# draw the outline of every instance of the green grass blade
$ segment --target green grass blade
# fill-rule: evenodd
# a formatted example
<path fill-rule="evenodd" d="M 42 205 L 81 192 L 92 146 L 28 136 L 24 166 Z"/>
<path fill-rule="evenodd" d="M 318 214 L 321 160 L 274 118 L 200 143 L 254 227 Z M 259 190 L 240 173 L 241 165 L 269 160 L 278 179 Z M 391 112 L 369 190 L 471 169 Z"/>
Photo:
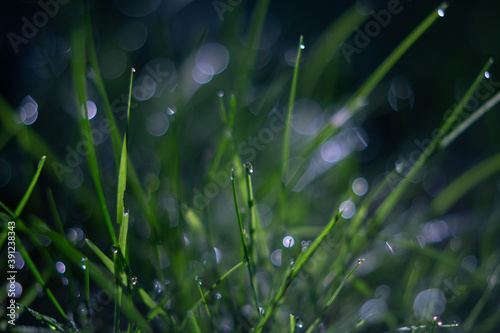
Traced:
<path fill-rule="evenodd" d="M 83 257 L 81 258 L 82 264 L 82 270 L 84 271 L 85 291 L 85 305 L 87 309 L 87 318 L 90 313 L 91 309 L 90 304 L 90 275 L 88 267 L 88 259 L 87 257 Z"/>
<path fill-rule="evenodd" d="M 77 29 L 73 31 L 72 38 L 72 43 L 71 62 L 74 86 L 76 91 L 77 107 L 78 112 L 83 107 L 85 118 L 81 120 L 82 132 L 84 132 L 84 136 L 88 138 L 88 160 L 90 169 L 101 207 L 110 236 L 114 245 L 118 247 L 118 241 L 111 220 L 105 199 L 99 172 L 95 146 L 92 138 L 90 125 L 86 103 L 86 95 L 85 54 L 85 41 L 83 31 Z"/>
<path fill-rule="evenodd" d="M 283 144 L 282 153 L 282 165 L 281 163 L 282 171 L 283 176 L 288 172 L 285 169 L 285 164 L 289 158 L 290 143 L 291 127 L 291 122 L 293 110 L 293 106 L 295 99 L 300 63 L 302 50 L 304 49 L 303 40 L 303 36 L 300 36 L 299 40 L 299 44 L 297 50 L 297 55 L 296 62 L 293 74 L 292 83 L 289 97 L 286 117 L 285 124 Z"/>
<path fill-rule="evenodd" d="M 57 310 L 70 326 L 76 331 L 78 331 L 74 324 L 69 318 L 66 314 L 57 300 L 50 289 L 46 285 L 45 281 L 42 277 L 39 271 L 32 260 L 29 254 L 26 250 L 24 246 L 23 246 L 19 237 L 16 237 L 15 242 L 16 242 L 16 246 L 19 252 L 23 258 L 26 264 L 30 269 L 36 280 L 44 289 L 47 295 Z"/>
<path fill-rule="evenodd" d="M 119 156 L 121 141 L 116 121 L 113 114 L 102 76 L 97 58 L 97 54 L 93 37 L 92 27 L 90 15 L 90 3 L 84 4 L 85 27 L 85 36 L 87 39 L 87 53 L 90 65 L 91 65 L 94 71 L 94 82 L 103 100 L 105 112 L 111 128 L 116 129 L 110 132 L 113 150 L 116 163 L 119 161 Z"/>
<path fill-rule="evenodd" d="M 252 294 L 254 301 L 257 313 L 259 313 L 259 308 L 257 296 L 254 281 L 253 269 L 254 265 L 249 256 L 249 252 L 242 220 L 239 207 L 236 188 L 234 171 L 232 171 L 231 178 L 234 199 L 237 216 L 242 246 L 245 260 L 247 264 L 248 271 L 250 283 L 252 291 Z"/>
<path fill-rule="evenodd" d="M 35 318 L 41 322 L 45 324 L 52 330 L 58 332 L 67 332 L 65 329 L 64 325 L 60 323 L 55 319 L 49 316 L 40 313 L 28 307 L 21 304 L 19 304 L 19 306 L 24 308 Z"/>
<path fill-rule="evenodd" d="M 313 255 L 319 246 L 335 225 L 342 215 L 343 211 L 341 211 L 334 216 L 320 234 L 306 251 L 301 253 L 293 265 L 288 269 L 284 280 L 267 307 L 263 316 L 255 329 L 255 333 L 260 333 L 272 316 L 277 306 L 283 297 L 286 291 L 294 279 L 302 269 L 305 264 Z"/>
<path fill-rule="evenodd" d="M 113 261 L 104 254 L 93 242 L 88 239 L 86 239 L 86 242 L 87 244 L 91 249 L 99 258 L 108 269 L 113 273 L 114 273 L 114 265 Z"/>
<path fill-rule="evenodd" d="M 500 100 L 500 91 L 491 98 L 486 102 L 477 110 L 460 124 L 445 137 L 441 140 L 440 144 L 441 148 L 445 148 L 474 123 L 487 112 L 496 106 Z"/>
<path fill-rule="evenodd" d="M 488 283 L 481 297 L 467 317 L 464 321 L 462 326 L 464 331 L 467 332 L 473 331 L 474 325 L 481 312 L 484 308 L 488 299 L 492 293 L 496 283 L 500 277 L 500 265 L 498 265 L 493 273 L 490 277 L 490 281 L 494 281 L 495 282 Z"/>
<path fill-rule="evenodd" d="M 60 216 L 57 208 L 53 194 L 51 189 L 49 188 L 47 191 L 47 195 L 49 202 L 50 209 L 51 211 L 58 230 L 61 235 L 65 234 L 64 233 L 64 230 Z"/>
<path fill-rule="evenodd" d="M 437 134 L 421 154 L 408 173 L 396 186 L 390 194 L 377 209 L 375 213 L 375 226 L 385 219 L 396 203 L 402 196 L 407 187 L 423 166 L 429 157 L 433 154 L 437 147 L 437 143 L 440 142 L 443 137 L 448 131 L 459 115 L 484 76 L 484 72 L 493 64 L 490 58 L 483 67 L 470 87 L 459 103 L 454 109 L 449 117 L 445 121 Z"/>
<path fill-rule="evenodd" d="M 328 309 L 336 298 L 343 287 L 350 277 L 354 272 L 361 264 L 364 260 L 365 259 L 359 259 L 357 263 L 349 272 L 345 277 L 341 283 L 327 302 L 323 308 L 321 315 L 316 318 L 314 322 L 310 325 L 306 332 L 307 333 L 312 333 L 320 321 L 322 316 L 326 313 Z"/>
<path fill-rule="evenodd" d="M 499 172 L 500 170 L 500 154 L 496 154 L 472 168 L 460 176 L 450 184 L 435 198 L 431 204 L 430 209 L 438 215 L 442 215 L 444 213 L 458 200 L 475 186 L 484 180 Z"/>
<path fill-rule="evenodd" d="M 47 158 L 43 155 L 39 162 L 34 176 L 27 190 L 14 212 L 15 216 L 18 217 L 20 216 L 30 197 L 38 180 L 40 174 L 46 159 Z"/>
<path fill-rule="evenodd" d="M 188 309 L 187 316 L 190 332 L 195 333 L 201 333 L 201 330 L 196 320 L 196 318 L 194 315 L 193 311 L 189 310 Z"/>
<path fill-rule="evenodd" d="M 120 256 L 118 253 L 118 249 L 113 249 L 114 277 L 114 298 L 115 302 L 114 313 L 114 329 L 115 333 L 120 333 L 120 314 L 122 301 L 122 297 L 121 278 L 122 266 L 120 260 Z"/>
<path fill-rule="evenodd" d="M 328 125 L 312 142 L 308 150 L 311 151 L 318 147 L 323 142 L 335 134 L 342 125 L 351 117 L 359 111 L 364 104 L 369 95 L 395 64 L 432 24 L 441 16 L 448 7 L 448 2 L 443 2 L 424 19 L 388 56 L 359 88 L 346 103 L 343 110 L 343 116 L 336 121 Z"/>
<path fill-rule="evenodd" d="M 296 331 L 296 319 L 294 315 L 290 314 L 290 333 L 295 333 Z"/>
<path fill-rule="evenodd" d="M 394 65 L 406 52 L 420 37 L 441 15 L 449 6 L 447 2 L 443 2 L 424 19 L 389 55 L 370 76 L 360 87 L 348 101 L 346 105 L 348 112 L 354 113 L 360 109 L 360 100 L 365 100 L 382 79 Z"/>
<path fill-rule="evenodd" d="M 121 252 L 123 255 L 125 259 L 126 263 L 128 263 L 128 250 L 127 241 L 128 237 L 129 219 L 129 213 L 127 212 L 122 213 L 123 217 L 122 223 L 120 227 L 119 242 Z"/>
<path fill-rule="evenodd" d="M 208 319 L 211 320 L 211 314 L 203 292 L 201 287 L 201 283 L 200 281 L 196 281 L 197 286 L 201 296 L 202 301 L 205 307 L 205 309 L 207 313 Z"/>
<path fill-rule="evenodd" d="M 124 136 L 120 160 L 118 178 L 117 201 L 117 223 L 122 225 L 122 222 L 125 210 L 124 207 L 124 197 L 126 188 L 127 180 L 127 176 L 128 154 L 127 150 L 128 134 L 130 115 L 131 100 L 133 80 L 133 74 L 136 70 L 132 68 L 130 77 L 129 90 L 127 110 L 127 122 L 125 134 Z"/>

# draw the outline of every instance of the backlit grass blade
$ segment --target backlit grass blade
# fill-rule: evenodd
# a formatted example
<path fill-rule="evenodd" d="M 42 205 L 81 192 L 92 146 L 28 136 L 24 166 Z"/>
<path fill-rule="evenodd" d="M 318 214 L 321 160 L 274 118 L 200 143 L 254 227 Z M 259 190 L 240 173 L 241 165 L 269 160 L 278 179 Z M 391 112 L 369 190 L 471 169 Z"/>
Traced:
<path fill-rule="evenodd" d="M 285 170 L 285 165 L 289 158 L 290 145 L 291 125 L 293 110 L 293 105 L 295 101 L 296 88 L 297 88 L 298 75 L 300 64 L 302 50 L 304 49 L 303 40 L 303 36 L 300 36 L 299 40 L 299 44 L 297 50 L 297 54 L 295 66 L 293 74 L 292 83 L 288 103 L 285 124 L 283 144 L 282 151 L 282 162 L 281 166 L 283 175 L 287 174 L 287 170 Z"/>
<path fill-rule="evenodd" d="M 257 333 L 261 332 L 274 313 L 274 311 L 292 282 L 302 269 L 307 261 L 311 258 L 319 246 L 335 225 L 342 215 L 343 211 L 341 211 L 334 216 L 323 230 L 306 251 L 301 253 L 293 265 L 289 267 L 285 276 L 284 280 L 279 288 L 274 295 L 266 309 L 254 332 Z"/>
<path fill-rule="evenodd" d="M 247 264 L 249 279 L 252 291 L 252 295 L 254 300 L 255 306 L 257 313 L 259 313 L 259 308 L 256 291 L 254 284 L 254 279 L 253 270 L 254 264 L 251 260 L 249 256 L 248 246 L 247 243 L 239 206 L 238 201 L 236 188 L 234 171 L 232 171 L 231 178 L 234 199 L 237 216 L 239 227 L 241 241 L 245 260 Z"/>
<path fill-rule="evenodd" d="M 452 131 L 441 140 L 440 144 L 441 148 L 445 148 L 452 142 L 461 134 L 465 131 L 475 122 L 487 112 L 497 105 L 500 100 L 500 91 L 491 98 L 486 102 L 477 110 L 460 124 Z"/>
<path fill-rule="evenodd" d="M 335 134 L 342 125 L 350 118 L 360 110 L 373 90 L 386 75 L 395 64 L 420 37 L 439 17 L 444 16 L 445 11 L 449 6 L 447 2 L 443 2 L 424 19 L 388 56 L 358 89 L 345 104 L 344 108 L 340 112 L 337 117 L 333 118 L 331 123 L 315 138 L 309 148 L 310 152 L 319 146 L 323 142 Z"/>
<path fill-rule="evenodd" d="M 481 81 L 484 77 L 484 73 L 493 64 L 490 58 L 483 67 L 474 81 L 466 93 L 447 119 L 445 120 L 438 133 L 431 141 L 418 158 L 416 162 L 412 165 L 408 173 L 395 187 L 389 195 L 377 209 L 375 213 L 375 223 L 372 225 L 375 226 L 385 219 L 398 200 L 402 198 L 402 194 L 413 179 L 414 179 L 429 157 L 433 154 L 437 147 L 437 145 L 448 131 L 452 125 L 456 120 L 466 104 Z"/>
<path fill-rule="evenodd" d="M 86 239 L 86 242 L 87 244 L 92 250 L 101 260 L 106 267 L 113 273 L 114 273 L 114 265 L 113 261 L 104 254 L 93 242 L 88 239 Z"/>
<path fill-rule="evenodd" d="M 343 287 L 347 281 L 354 272 L 361 264 L 364 260 L 365 259 L 359 259 L 357 263 L 350 271 L 346 276 L 341 283 L 327 302 L 323 308 L 321 315 L 316 318 L 314 322 L 310 325 L 306 332 L 307 333 L 312 333 L 320 321 L 322 316 L 324 316 L 331 305 L 338 295 L 340 291 Z"/>
<path fill-rule="evenodd" d="M 14 212 L 15 216 L 18 217 L 20 216 L 30 197 L 37 182 L 42 169 L 45 162 L 46 158 L 45 156 L 42 156 L 37 167 L 37 169 L 33 178 L 26 192 L 16 208 Z"/>
<path fill-rule="evenodd" d="M 464 195 L 479 183 L 495 174 L 500 172 L 500 154 L 496 154 L 467 171 L 460 176 L 445 188 L 432 202 L 430 208 L 432 212 L 439 216 L 446 212 L 450 207 Z"/>
<path fill-rule="evenodd" d="M 109 234 L 114 245 L 118 247 L 118 241 L 111 220 L 105 199 L 100 176 L 95 148 L 91 133 L 86 102 L 86 72 L 85 65 L 86 61 L 85 56 L 85 41 L 83 32 L 79 29 L 74 29 L 72 36 L 71 65 L 72 66 L 73 82 L 75 87 L 77 103 L 77 107 L 78 113 L 83 108 L 84 119 L 80 121 L 83 132 L 88 139 L 88 160 L 90 169 L 101 207 Z"/>
<path fill-rule="evenodd" d="M 290 333 L 295 333 L 296 331 L 296 319 L 294 315 L 292 314 L 290 314 Z"/>
<path fill-rule="evenodd" d="M 124 197 L 126 188 L 127 180 L 127 174 L 128 154 L 127 150 L 128 134 L 130 118 L 130 111 L 132 90 L 133 80 L 133 74 L 136 70 L 132 68 L 130 77 L 129 90 L 127 110 L 127 123 L 124 137 L 123 141 L 121 154 L 119 168 L 118 178 L 117 201 L 117 223 L 121 224 L 125 210 L 124 207 Z"/>

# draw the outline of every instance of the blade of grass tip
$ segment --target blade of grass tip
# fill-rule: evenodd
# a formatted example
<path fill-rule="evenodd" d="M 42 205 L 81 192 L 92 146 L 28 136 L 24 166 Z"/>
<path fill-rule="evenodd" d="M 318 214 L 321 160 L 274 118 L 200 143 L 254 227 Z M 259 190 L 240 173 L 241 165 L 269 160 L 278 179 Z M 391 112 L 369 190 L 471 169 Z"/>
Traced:
<path fill-rule="evenodd" d="M 477 110 L 453 130 L 445 137 L 444 137 L 440 143 L 440 148 L 445 148 L 474 123 L 487 112 L 497 105 L 500 100 L 500 91 L 491 98 L 486 102 Z"/>
<path fill-rule="evenodd" d="M 462 98 L 459 103 L 454 109 L 450 115 L 444 122 L 435 138 L 431 141 L 418 158 L 416 162 L 412 165 L 407 175 L 398 183 L 390 194 L 380 205 L 375 212 L 375 223 L 371 224 L 372 228 L 376 227 L 379 224 L 385 219 L 396 203 L 403 195 L 406 188 L 415 177 L 430 156 L 435 151 L 437 144 L 449 130 L 452 125 L 456 120 L 462 111 L 467 102 L 472 95 L 484 76 L 484 72 L 492 65 L 492 59 L 490 58 L 486 63 L 466 93 Z"/>
<path fill-rule="evenodd" d="M 42 157 L 39 162 L 34 176 L 27 190 L 14 212 L 15 216 L 18 217 L 20 216 L 30 197 L 38 180 L 40 174 L 46 159 L 46 156 L 42 156 Z"/>
<path fill-rule="evenodd" d="M 187 312 L 187 317 L 189 325 L 190 332 L 195 333 L 201 333 L 201 330 L 198 324 L 194 315 L 193 311 L 189 310 Z"/>
<path fill-rule="evenodd" d="M 22 244 L 20 238 L 16 236 L 15 242 L 19 252 L 34 276 L 37 281 L 42 287 L 53 304 L 62 317 L 66 320 L 66 322 L 70 324 L 70 327 L 76 331 L 78 331 L 75 325 L 69 318 L 64 311 L 52 292 L 50 288 L 47 287 L 45 282 L 31 258 L 26 250 Z"/>
<path fill-rule="evenodd" d="M 127 176 L 128 154 L 127 150 L 130 115 L 131 97 L 132 93 L 133 77 L 135 70 L 133 67 L 131 70 L 129 88 L 129 92 L 127 110 L 126 128 L 123 141 L 121 155 L 119 165 L 118 181 L 117 196 L 117 223 L 121 225 L 123 217 L 125 211 L 124 206 L 124 197 L 126 188 L 127 180 Z"/>
<path fill-rule="evenodd" d="M 51 330 L 59 332 L 66 332 L 64 325 L 60 323 L 55 319 L 49 316 L 40 313 L 22 304 L 19 304 L 19 306 L 24 308 L 35 318 L 41 322 L 47 325 Z"/>
<path fill-rule="evenodd" d="M 290 141 L 291 125 L 291 121 L 293 110 L 293 106 L 295 99 L 296 90 L 301 56 L 302 51 L 304 48 L 303 40 L 303 36 L 300 36 L 299 40 L 299 44 L 297 50 L 296 64 L 294 69 L 291 88 L 289 98 L 286 117 L 283 141 L 282 156 L 282 163 L 281 163 L 283 175 L 287 174 L 287 170 L 285 168 L 285 163 L 289 160 Z"/>
<path fill-rule="evenodd" d="M 442 215 L 445 212 L 458 200 L 475 186 L 489 177 L 499 172 L 500 170 L 500 154 L 496 154 L 465 172 L 450 184 L 441 192 L 438 195 L 431 204 L 430 209 L 438 215 Z"/>
<path fill-rule="evenodd" d="M 296 331 L 296 319 L 294 315 L 292 314 L 290 314 L 290 333 L 295 333 Z"/>
<path fill-rule="evenodd" d="M 332 117 L 332 122 L 324 129 L 320 133 L 312 142 L 309 151 L 316 149 L 320 144 L 335 134 L 338 130 L 343 125 L 365 105 L 367 98 L 378 84 L 395 64 L 420 37 L 439 17 L 443 17 L 448 6 L 448 2 L 443 2 L 424 19 L 387 57 L 349 99 L 342 110 Z"/>
<path fill-rule="evenodd" d="M 325 238 L 336 224 L 344 211 L 341 211 L 335 215 L 306 251 L 301 253 L 293 265 L 288 268 L 285 278 L 281 285 L 274 295 L 272 299 L 264 312 L 264 315 L 259 322 L 254 332 L 259 333 L 264 329 L 264 327 L 273 315 L 275 309 L 283 297 L 287 289 L 302 269 L 305 264 L 312 256 Z"/>
<path fill-rule="evenodd" d="M 202 283 L 199 279 L 198 281 L 196 281 L 197 286 L 201 296 L 202 301 L 205 307 L 205 309 L 207 313 L 208 319 L 211 320 L 211 314 L 209 309 L 203 292 L 201 287 Z"/>
<path fill-rule="evenodd" d="M 72 42 L 71 63 L 74 87 L 75 87 L 77 103 L 77 110 L 80 110 L 83 105 L 84 119 L 80 120 L 82 131 L 88 139 L 88 161 L 94 184 L 96 188 L 102 212 L 111 238 L 114 245 L 118 247 L 118 242 L 111 220 L 105 199 L 100 178 L 96 153 L 91 131 L 86 102 L 86 95 L 85 53 L 84 34 L 81 29 L 75 29 L 72 34 Z"/>
<path fill-rule="evenodd" d="M 253 166 L 250 162 L 246 162 L 244 165 L 246 172 L 246 180 L 247 188 L 248 204 L 250 217 L 250 221 L 249 240 L 248 249 L 249 255 L 254 263 L 257 262 L 254 251 L 256 222 L 256 215 L 254 203 L 253 189 L 252 184 L 251 176 L 254 171 Z"/>
<path fill-rule="evenodd" d="M 252 264 L 249 257 L 248 249 L 244 230 L 240 212 L 239 207 L 236 189 L 234 171 L 233 169 L 231 172 L 231 179 L 236 212 L 239 226 L 240 234 L 245 261 L 247 265 L 250 283 L 252 291 L 252 295 L 254 300 L 255 306 L 257 312 L 256 313 L 260 312 L 257 298 L 256 291 L 254 284 L 254 278 L 252 268 Z"/>
<path fill-rule="evenodd" d="M 225 278 L 234 272 L 243 265 L 245 264 L 245 261 L 241 261 L 236 265 L 231 268 L 214 283 L 212 285 L 204 294 L 205 299 L 221 282 L 225 280 Z M 195 311 L 196 309 L 202 301 L 201 297 L 190 309 L 191 311 Z M 148 321 L 153 319 L 156 314 L 155 314 L 153 310 L 148 316 Z M 182 323 L 180 327 L 182 331 L 186 323 L 186 318 Z"/>
<path fill-rule="evenodd" d="M 321 317 L 325 315 L 328 309 L 336 298 L 339 293 L 343 287 L 350 277 L 354 272 L 361 264 L 364 260 L 365 259 L 358 259 L 358 260 L 357 264 L 353 267 L 345 277 L 341 283 L 327 302 L 323 308 L 320 316 L 318 316 L 315 320 L 309 327 L 306 332 L 307 333 L 312 333 L 321 320 Z"/>

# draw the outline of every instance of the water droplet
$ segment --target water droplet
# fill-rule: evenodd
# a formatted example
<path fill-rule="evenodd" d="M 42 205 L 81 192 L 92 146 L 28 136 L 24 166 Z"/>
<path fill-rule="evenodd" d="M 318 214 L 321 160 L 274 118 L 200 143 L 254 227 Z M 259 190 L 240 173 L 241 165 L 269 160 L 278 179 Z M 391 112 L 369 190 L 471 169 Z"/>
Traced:
<path fill-rule="evenodd" d="M 319 325 L 319 329 L 322 330 L 326 329 L 326 325 L 324 323 L 320 323 Z"/>
<path fill-rule="evenodd" d="M 253 165 L 249 162 L 247 162 L 242 165 L 246 168 L 248 173 L 252 174 L 254 172 Z"/>
<path fill-rule="evenodd" d="M 303 320 L 301 318 L 297 317 L 296 320 L 296 327 L 299 328 L 303 328 L 304 324 Z"/>
<path fill-rule="evenodd" d="M 437 321 L 437 326 L 442 326 L 443 324 L 440 320 L 438 323 Z"/>
<path fill-rule="evenodd" d="M 124 216 L 128 216 L 129 212 L 129 210 L 124 210 L 123 215 Z"/>
<path fill-rule="evenodd" d="M 490 78 L 490 73 L 487 71 L 486 70 L 484 74 L 485 78 Z"/>
<path fill-rule="evenodd" d="M 444 17 L 445 14 L 443 10 L 441 9 L 438 10 L 438 14 L 440 17 Z"/>
<path fill-rule="evenodd" d="M 133 68 L 131 69 L 134 74 L 136 71 L 136 70 L 137 69 Z"/>
<path fill-rule="evenodd" d="M 390 242 L 386 241 L 386 245 L 393 255 L 394 255 L 394 252 L 392 246 L 388 243 Z"/>
<path fill-rule="evenodd" d="M 176 112 L 176 107 L 174 106 L 170 107 L 167 107 L 167 114 L 170 115 L 174 115 Z"/>
<path fill-rule="evenodd" d="M 201 286 L 202 284 L 202 280 L 197 276 L 195 276 L 195 280 L 198 284 L 199 285 Z"/>
<path fill-rule="evenodd" d="M 86 271 L 87 267 L 88 258 L 82 257 L 81 260 L 82 264 L 81 266 L 84 271 L 85 269 Z"/>
<path fill-rule="evenodd" d="M 112 251 L 115 255 L 116 254 L 118 253 L 118 249 L 114 244 L 112 247 Z"/>
<path fill-rule="evenodd" d="M 162 291 L 162 287 L 159 281 L 155 280 L 157 281 L 154 281 L 154 289 L 157 294 L 161 293 Z"/>
<path fill-rule="evenodd" d="M 294 266 L 294 262 L 295 261 L 291 260 L 290 265 L 290 267 L 293 267 Z"/>
<path fill-rule="evenodd" d="M 358 264 L 360 264 L 364 262 L 366 260 L 364 259 L 358 259 Z"/>
<path fill-rule="evenodd" d="M 437 315 L 436 317 L 435 315 L 433 318 L 433 321 L 437 321 L 438 319 Z"/>
<path fill-rule="evenodd" d="M 224 91 L 219 91 L 218 93 L 218 97 L 222 98 L 224 95 Z"/>
<path fill-rule="evenodd" d="M 233 181 L 234 179 L 234 169 L 231 169 L 231 171 L 230 180 Z"/>
<path fill-rule="evenodd" d="M 222 297 L 221 293 L 216 293 L 215 297 L 216 295 L 216 299 L 220 300 Z"/>
<path fill-rule="evenodd" d="M 264 315 L 265 311 L 266 310 L 262 307 L 259 307 L 259 313 L 262 315 Z"/>
<path fill-rule="evenodd" d="M 138 278 L 135 276 L 131 278 L 131 284 L 134 286 L 137 284 Z"/>
<path fill-rule="evenodd" d="M 300 47 L 302 50 L 305 49 L 305 45 L 303 44 L 301 44 Z"/>
<path fill-rule="evenodd" d="M 404 162 L 403 162 L 399 160 L 398 159 L 395 163 L 395 166 L 396 172 L 401 173 L 403 172 L 404 168 Z"/>
<path fill-rule="evenodd" d="M 294 243 L 294 238 L 290 236 L 285 236 L 282 241 L 283 245 L 287 248 L 289 248 L 293 247 Z"/>

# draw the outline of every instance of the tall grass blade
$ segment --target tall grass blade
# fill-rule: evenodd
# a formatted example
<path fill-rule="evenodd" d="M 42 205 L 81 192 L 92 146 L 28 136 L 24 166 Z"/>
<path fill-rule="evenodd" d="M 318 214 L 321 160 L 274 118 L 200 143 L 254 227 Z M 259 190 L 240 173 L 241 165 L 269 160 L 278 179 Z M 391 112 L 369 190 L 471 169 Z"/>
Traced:
<path fill-rule="evenodd" d="M 42 156 L 38 164 L 37 169 L 33 178 L 27 190 L 14 212 L 15 216 L 18 217 L 20 216 L 30 197 L 38 180 L 40 174 L 46 159 L 46 156 Z"/>
<path fill-rule="evenodd" d="M 310 152 L 315 149 L 323 142 L 335 134 L 341 126 L 345 124 L 348 120 L 359 111 L 366 102 L 368 97 L 379 83 L 386 75 L 395 64 L 432 24 L 442 15 L 449 6 L 447 2 L 443 2 L 424 19 L 388 56 L 350 98 L 345 104 L 344 108 L 339 112 L 338 117 L 334 116 L 331 123 L 324 129 L 318 135 L 313 141 L 308 150 Z"/>
<path fill-rule="evenodd" d="M 336 298 L 343 287 L 350 277 L 354 272 L 361 264 L 364 260 L 365 259 L 359 259 L 357 263 L 349 272 L 338 287 L 322 309 L 321 315 L 317 317 L 307 330 L 306 333 L 312 333 L 321 320 L 321 317 L 325 315 L 328 309 Z"/>
<path fill-rule="evenodd" d="M 254 300 L 255 306 L 257 313 L 259 313 L 259 308 L 257 296 L 254 281 L 253 269 L 254 265 L 249 256 L 248 246 L 246 239 L 246 234 L 244 230 L 238 202 L 236 187 L 235 182 L 235 178 L 234 171 L 232 171 L 231 178 L 234 199 L 237 216 L 239 227 L 241 241 L 244 255 L 244 259 L 247 265 L 250 283 L 252 291 L 252 295 Z"/>
<path fill-rule="evenodd" d="M 193 311 L 189 310 L 188 309 L 187 316 L 190 332 L 195 333 L 201 333 L 201 330 L 196 320 L 196 318 L 194 315 Z"/>
<path fill-rule="evenodd" d="M 85 119 L 81 120 L 82 131 L 87 139 L 88 137 L 88 161 L 93 180 L 97 193 L 108 231 L 114 245 L 118 247 L 118 241 L 111 220 L 105 199 L 99 172 L 95 146 L 92 138 L 90 125 L 88 117 L 88 112 L 86 102 L 86 93 L 85 56 L 86 52 L 84 35 L 82 30 L 78 29 L 73 31 L 72 38 L 72 43 L 71 62 L 74 86 L 75 86 L 77 103 L 77 110 L 81 110 L 83 108 Z"/>
<path fill-rule="evenodd" d="M 289 158 L 290 145 L 291 123 L 293 111 L 293 106 L 295 99 L 300 63 L 302 50 L 304 49 L 303 40 L 303 36 L 300 36 L 299 40 L 299 44 L 297 49 L 297 53 L 296 62 L 293 74 L 292 83 L 289 97 L 286 117 L 285 124 L 283 144 L 282 153 L 282 161 L 281 166 L 283 175 L 287 174 L 287 170 L 285 169 L 285 165 Z"/>
<path fill-rule="evenodd" d="M 274 311 L 292 282 L 302 269 L 306 262 L 310 259 L 324 239 L 330 232 L 342 215 L 343 211 L 341 211 L 334 216 L 320 234 L 306 251 L 301 253 L 293 265 L 289 267 L 285 276 L 284 280 L 279 288 L 274 295 L 266 309 L 263 316 L 255 329 L 255 333 L 260 333 L 263 329 L 274 313 Z"/>
<path fill-rule="evenodd" d="M 45 324 L 52 330 L 58 332 L 67 332 L 63 324 L 60 323 L 55 319 L 49 316 L 40 313 L 22 304 L 19 304 L 19 306 L 24 308 L 35 318 L 41 322 Z"/>

